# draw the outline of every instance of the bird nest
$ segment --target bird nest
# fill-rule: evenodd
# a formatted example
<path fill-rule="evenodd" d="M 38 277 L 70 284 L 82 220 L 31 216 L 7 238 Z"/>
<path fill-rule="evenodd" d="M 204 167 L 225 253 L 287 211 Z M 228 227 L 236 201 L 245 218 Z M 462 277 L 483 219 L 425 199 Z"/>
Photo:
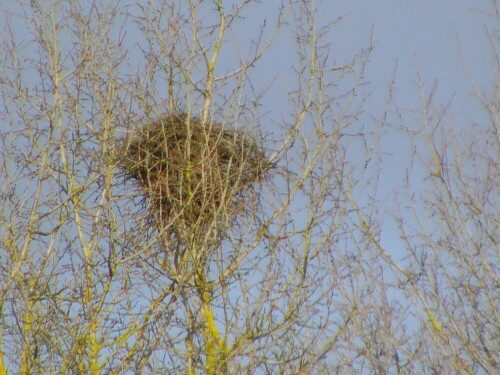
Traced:
<path fill-rule="evenodd" d="M 180 232 L 205 230 L 209 224 L 213 230 L 215 224 L 245 211 L 252 196 L 251 192 L 255 182 L 259 181 L 272 166 L 259 145 L 248 134 L 235 130 L 224 129 L 220 124 L 204 124 L 197 118 L 190 118 L 184 112 L 166 115 L 130 133 L 123 141 L 120 159 L 120 165 L 126 180 L 133 180 L 149 202 L 147 210 L 152 215 L 154 224 L 160 229 L 168 228 L 169 232 L 181 237 Z"/>

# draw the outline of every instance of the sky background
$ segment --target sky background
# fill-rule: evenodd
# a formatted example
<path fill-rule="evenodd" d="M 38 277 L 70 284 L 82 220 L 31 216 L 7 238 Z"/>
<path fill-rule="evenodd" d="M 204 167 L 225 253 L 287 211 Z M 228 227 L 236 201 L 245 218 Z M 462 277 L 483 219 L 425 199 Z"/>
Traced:
<path fill-rule="evenodd" d="M 364 115 L 358 120 L 364 122 L 365 128 L 370 128 L 370 122 L 382 115 L 387 101 L 389 87 L 394 75 L 396 91 L 393 104 L 403 109 L 404 123 L 408 128 L 417 127 L 422 119 L 416 112 L 422 108 L 420 87 L 422 83 L 427 96 L 435 88 L 434 102 L 443 108 L 451 101 L 447 114 L 457 127 L 471 127 L 470 117 L 481 122 L 481 116 L 487 116 L 471 93 L 476 89 L 483 94 L 491 93 L 495 84 L 499 83 L 499 72 L 495 70 L 492 43 L 498 42 L 499 24 L 490 14 L 495 11 L 495 5 L 492 1 L 440 0 L 331 0 L 318 2 L 317 22 L 320 26 L 342 17 L 323 42 L 330 44 L 332 62 L 341 65 L 349 60 L 363 48 L 367 48 L 371 37 L 375 47 L 370 57 L 365 76 L 368 91 L 374 91 L 364 108 Z M 284 28 L 267 54 L 251 73 L 256 86 L 264 88 L 273 82 L 263 103 L 262 113 L 268 113 L 273 122 L 293 112 L 285 94 L 293 85 L 294 75 L 290 67 L 296 63 L 294 39 Z M 407 138 L 389 127 L 383 136 L 381 145 L 382 163 L 378 199 L 390 209 L 401 203 L 397 194 L 401 189 L 411 153 L 411 146 Z M 255 38 L 258 27 L 265 19 L 269 27 L 275 18 L 277 2 L 264 1 L 246 8 L 245 17 L 233 32 L 234 44 L 244 52 L 246 43 L 250 38 Z M 398 248 L 402 245 L 395 224 L 390 219 L 384 221 L 381 233 L 381 243 L 400 261 L 402 255 Z M 387 121 L 393 125 L 398 125 L 390 115 Z M 272 131 L 272 122 L 263 126 Z M 356 157 L 356 150 L 351 150 L 351 159 Z M 218 66 L 223 70 L 232 62 Z M 490 33 L 496 29 L 496 36 Z"/>
<path fill-rule="evenodd" d="M 465 114 L 480 115 L 478 104 L 470 95 L 474 90 L 473 84 L 483 93 L 490 91 L 499 78 L 499 72 L 495 70 L 492 46 L 496 37 L 488 34 L 488 30 L 496 30 L 498 39 L 499 26 L 494 18 L 488 15 L 496 7 L 488 0 L 473 1 L 457 0 L 330 0 L 318 2 L 318 24 L 323 25 L 340 17 L 344 17 L 332 30 L 325 40 L 331 47 L 331 60 L 339 65 L 348 61 L 361 49 L 367 47 L 371 36 L 375 47 L 366 70 L 366 81 L 373 93 L 366 107 L 366 113 L 377 116 L 386 103 L 389 85 L 395 72 L 396 89 L 395 100 L 398 106 L 409 109 L 419 109 L 421 105 L 419 89 L 419 75 L 428 94 L 436 84 L 435 102 L 444 106 L 452 99 L 452 112 L 459 123 Z M 286 31 L 280 33 L 262 63 L 256 65 L 252 73 L 257 85 L 265 87 L 273 81 L 263 112 L 270 111 L 275 118 L 277 112 L 287 113 L 287 96 L 282 94 L 291 86 L 289 82 L 294 79 L 290 67 L 296 63 L 294 39 Z M 259 24 L 265 19 L 269 25 L 275 17 L 277 1 L 265 1 L 261 4 L 248 7 L 244 13 L 245 18 L 233 32 L 234 41 L 229 48 L 239 48 L 243 51 L 248 40 L 256 36 Z M 232 63 L 224 64 L 223 59 L 219 66 L 222 72 Z"/>

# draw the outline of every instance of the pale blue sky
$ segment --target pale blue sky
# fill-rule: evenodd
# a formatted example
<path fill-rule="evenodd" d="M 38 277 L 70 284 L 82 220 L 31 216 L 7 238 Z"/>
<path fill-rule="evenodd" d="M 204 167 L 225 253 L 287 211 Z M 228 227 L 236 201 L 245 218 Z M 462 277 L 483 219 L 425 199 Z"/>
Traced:
<path fill-rule="evenodd" d="M 324 24 L 341 16 L 347 16 L 332 31 L 331 37 L 332 49 L 332 57 L 340 62 L 367 45 L 371 29 L 376 47 L 368 69 L 368 79 L 375 86 L 383 86 L 385 78 L 392 74 L 394 63 L 398 61 L 398 83 L 404 89 L 415 83 L 415 69 L 419 68 L 424 79 L 431 82 L 437 79 L 444 96 L 455 93 L 463 100 L 463 92 L 471 91 L 464 81 L 465 62 L 473 79 L 481 86 L 491 84 L 495 79 L 492 61 L 492 50 L 488 43 L 486 29 L 499 28 L 492 16 L 488 17 L 485 13 L 494 11 L 494 7 L 490 1 L 452 0 L 331 0 L 318 3 L 318 23 Z M 258 30 L 257 25 L 265 18 L 272 25 L 277 2 L 269 1 L 248 8 L 242 29 L 243 33 L 237 39 L 241 42 L 256 34 Z M 271 50 L 264 68 L 268 72 L 279 71 L 284 72 L 288 66 L 286 58 L 292 56 L 294 45 L 282 35 Z M 400 95 L 400 99 L 406 101 L 405 97 L 410 93 L 406 92 Z M 460 48 L 463 52 L 464 62 L 460 57 Z"/>
<path fill-rule="evenodd" d="M 495 40 L 494 29 L 498 40 L 499 24 L 488 13 L 495 12 L 495 5 L 491 1 L 449 0 L 331 0 L 318 3 L 318 24 L 323 25 L 342 16 L 343 20 L 333 27 L 325 42 L 331 43 L 330 59 L 339 65 L 348 60 L 362 48 L 368 45 L 371 33 L 375 47 L 366 71 L 366 79 L 373 94 L 365 107 L 365 116 L 359 120 L 370 126 L 371 116 L 379 117 L 387 100 L 388 85 L 397 65 L 395 105 L 408 109 L 420 109 L 418 71 L 428 94 L 436 83 L 437 89 L 434 97 L 436 104 L 444 106 L 453 98 L 449 114 L 460 126 L 470 126 L 467 115 L 479 120 L 485 114 L 471 95 L 474 83 L 481 93 L 491 92 L 494 84 L 499 82 L 499 72 L 495 70 L 493 51 L 488 34 L 489 29 L 491 41 Z M 262 112 L 269 111 L 269 118 L 277 122 L 290 111 L 286 93 L 294 79 L 291 66 L 296 63 L 294 40 L 285 31 L 278 38 L 261 65 L 257 65 L 252 75 L 257 86 L 265 87 L 276 77 L 275 83 L 269 91 L 268 100 L 264 100 Z M 409 142 L 399 134 L 389 131 L 383 136 L 382 149 L 384 156 L 380 182 L 379 199 L 390 203 L 401 185 L 410 156 Z M 257 26 L 265 19 L 271 27 L 277 2 L 269 1 L 249 8 L 241 25 L 243 32 L 235 32 L 236 43 L 241 46 L 259 30 Z M 399 236 L 390 223 L 386 221 L 382 237 L 383 242 L 395 253 L 400 245 Z M 411 127 L 419 117 L 407 110 L 404 124 Z M 352 150 L 353 158 L 357 150 Z"/>

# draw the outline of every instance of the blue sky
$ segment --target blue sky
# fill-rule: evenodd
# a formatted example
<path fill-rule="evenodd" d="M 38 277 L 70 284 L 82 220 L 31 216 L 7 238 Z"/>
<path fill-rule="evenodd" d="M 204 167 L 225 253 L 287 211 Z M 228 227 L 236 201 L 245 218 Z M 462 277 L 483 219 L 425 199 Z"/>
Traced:
<path fill-rule="evenodd" d="M 420 120 L 412 110 L 419 110 L 422 105 L 418 86 L 422 83 L 427 94 L 436 86 L 434 100 L 437 105 L 444 106 L 452 100 L 448 113 L 458 126 L 470 126 L 467 115 L 479 120 L 484 114 L 471 94 L 474 90 L 473 84 L 482 93 L 491 92 L 494 84 L 500 79 L 496 70 L 489 37 L 493 41 L 496 36 L 487 33 L 499 28 L 494 18 L 487 15 L 495 10 L 495 5 L 488 1 L 444 0 L 439 1 L 423 0 L 331 0 L 316 3 L 318 7 L 317 20 L 320 26 L 340 17 L 344 17 L 324 40 L 331 48 L 330 59 L 339 65 L 347 61 L 361 49 L 367 46 L 371 36 L 375 47 L 366 71 L 366 80 L 373 93 L 365 108 L 365 116 L 359 120 L 370 126 L 371 116 L 379 117 L 387 100 L 389 84 L 396 70 L 394 105 L 405 109 L 404 116 L 405 125 L 411 129 Z M 293 84 L 293 74 L 290 68 L 295 63 L 293 37 L 283 31 L 269 52 L 255 69 L 252 76 L 257 86 L 265 87 L 274 80 L 261 112 L 269 111 L 269 118 L 278 122 L 290 109 L 285 93 Z M 389 130 L 383 135 L 382 146 L 383 159 L 379 200 L 390 202 L 395 199 L 393 192 L 398 191 L 410 159 L 409 141 L 396 132 Z M 240 34 L 233 36 L 237 44 L 244 50 L 245 41 L 254 36 L 265 18 L 270 27 L 279 2 L 265 1 L 246 10 L 246 18 L 242 21 Z M 382 240 L 389 247 L 398 248 L 399 236 L 387 221 Z M 389 117 L 388 121 L 392 123 L 396 120 Z"/>
<path fill-rule="evenodd" d="M 419 69 L 424 80 L 431 82 L 437 79 L 444 98 L 456 93 L 461 101 L 471 89 L 464 77 L 466 67 L 474 81 L 480 86 L 486 86 L 492 83 L 495 78 L 492 60 L 492 50 L 488 43 L 486 28 L 493 29 L 496 21 L 485 13 L 495 10 L 490 1 L 438 0 L 331 0 L 318 3 L 318 23 L 323 24 L 342 16 L 346 17 L 332 31 L 331 38 L 333 58 L 341 61 L 366 46 L 372 29 L 375 48 L 368 70 L 367 78 L 375 87 L 383 88 L 385 80 L 391 76 L 396 60 L 398 65 L 398 86 L 403 92 L 398 98 L 404 102 L 412 103 L 412 98 L 407 90 L 414 86 L 416 79 L 415 69 Z M 256 25 L 263 19 L 272 22 L 277 2 L 270 2 L 248 8 L 246 19 L 244 23 L 242 41 L 257 32 Z M 270 52 L 265 68 L 268 72 L 277 71 L 283 72 L 287 69 L 286 58 L 293 50 L 293 44 L 280 37 Z"/>

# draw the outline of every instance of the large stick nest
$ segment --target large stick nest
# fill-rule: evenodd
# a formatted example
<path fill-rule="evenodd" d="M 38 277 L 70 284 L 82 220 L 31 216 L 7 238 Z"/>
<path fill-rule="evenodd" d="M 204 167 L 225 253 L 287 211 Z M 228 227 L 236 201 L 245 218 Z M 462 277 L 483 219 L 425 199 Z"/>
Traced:
<path fill-rule="evenodd" d="M 245 210 L 251 198 L 254 184 L 262 178 L 272 165 L 257 142 L 247 134 L 236 130 L 226 130 L 221 125 L 212 123 L 202 124 L 198 118 L 189 118 L 184 112 L 166 115 L 130 133 L 124 140 L 120 164 L 126 180 L 133 180 L 151 203 L 147 205 L 159 229 L 167 227 L 177 235 L 182 231 L 199 229 L 218 222 L 223 218 L 232 217 Z"/>

